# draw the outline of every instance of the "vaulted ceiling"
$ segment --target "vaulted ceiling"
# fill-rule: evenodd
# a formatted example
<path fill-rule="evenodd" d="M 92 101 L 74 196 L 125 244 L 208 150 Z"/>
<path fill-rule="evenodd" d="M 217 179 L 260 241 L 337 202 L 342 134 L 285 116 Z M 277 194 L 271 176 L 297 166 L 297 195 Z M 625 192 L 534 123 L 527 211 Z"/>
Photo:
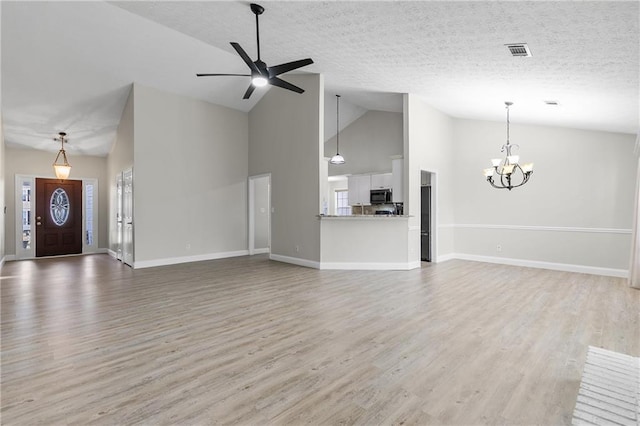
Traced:
<path fill-rule="evenodd" d="M 327 93 L 343 95 L 342 101 L 364 108 L 397 111 L 401 110 L 401 93 L 415 93 L 436 108 L 454 117 L 504 121 L 504 100 L 512 100 L 511 123 L 529 123 L 629 133 L 638 133 L 639 95 L 640 6 L 636 1 L 571 2 L 480 1 L 466 2 L 392 1 L 358 2 L 263 1 L 266 10 L 260 20 L 262 59 L 272 65 L 310 56 L 316 62 L 302 70 L 324 74 Z M 25 146 L 53 151 L 59 148 L 51 139 L 60 130 L 70 134 L 69 153 L 106 155 L 110 149 L 130 86 L 134 82 L 248 112 L 266 91 L 282 88 L 259 88 L 249 100 L 242 100 L 249 78 L 237 77 L 195 78 L 195 72 L 245 73 L 247 68 L 228 42 L 237 41 L 255 58 L 255 21 L 247 2 L 5 2 L 0 2 L 2 46 L 2 111 L 5 139 L 8 146 Z M 532 57 L 512 57 L 504 44 L 527 42 Z M 546 106 L 545 100 L 558 101 L 559 106 Z"/>

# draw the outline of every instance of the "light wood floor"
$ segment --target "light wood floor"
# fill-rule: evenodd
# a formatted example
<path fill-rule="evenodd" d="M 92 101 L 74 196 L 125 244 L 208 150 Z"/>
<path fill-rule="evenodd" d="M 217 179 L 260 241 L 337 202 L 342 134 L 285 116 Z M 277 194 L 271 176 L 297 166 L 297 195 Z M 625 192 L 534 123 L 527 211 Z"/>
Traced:
<path fill-rule="evenodd" d="M 458 424 L 570 424 L 588 344 L 639 357 L 640 291 L 630 289 L 622 279 L 505 266 L 455 260 L 406 272 L 319 271 L 270 261 L 263 256 L 228 259 L 133 271 L 105 255 L 6 263 L 1 272 L 1 424 L 181 424 Z"/>

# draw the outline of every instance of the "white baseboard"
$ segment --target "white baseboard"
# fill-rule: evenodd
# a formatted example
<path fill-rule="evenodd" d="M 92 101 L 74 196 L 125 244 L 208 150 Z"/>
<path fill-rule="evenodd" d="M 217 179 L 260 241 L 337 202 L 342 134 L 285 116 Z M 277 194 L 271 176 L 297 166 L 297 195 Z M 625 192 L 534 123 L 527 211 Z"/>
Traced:
<path fill-rule="evenodd" d="M 309 268 L 320 269 L 320 263 L 312 260 L 298 258 L 281 255 L 271 253 L 269 257 L 271 261 L 272 260 L 287 263 L 294 264 L 300 266 L 308 267 Z"/>
<path fill-rule="evenodd" d="M 391 262 L 385 263 L 375 262 L 321 262 L 319 269 L 326 270 L 408 270 L 420 268 L 421 264 L 419 260 L 415 262 Z"/>
<path fill-rule="evenodd" d="M 2 268 L 5 262 L 6 256 L 3 256 L 0 260 L 0 269 Z"/>
<path fill-rule="evenodd" d="M 4 256 L 3 263 L 6 262 L 11 261 L 15 261 L 16 259 L 16 255 L 14 254 L 8 254 Z"/>
<path fill-rule="evenodd" d="M 261 248 L 259 249 L 254 249 L 252 254 L 254 255 L 259 254 L 265 254 L 270 252 L 270 249 L 268 248 Z"/>
<path fill-rule="evenodd" d="M 444 262 L 449 260 L 456 259 L 456 255 L 454 254 L 446 254 L 448 255 L 437 256 L 436 261 L 436 263 Z"/>
<path fill-rule="evenodd" d="M 179 257 L 158 259 L 143 261 L 134 261 L 134 269 L 138 269 L 161 266 L 164 266 L 176 264 L 196 262 L 210 260 L 220 259 L 224 258 L 244 256 L 248 255 L 248 250 L 238 250 L 240 251 L 213 253 L 199 255 Z"/>
<path fill-rule="evenodd" d="M 457 259 L 509 265 L 569 272 L 573 272 L 615 277 L 624 278 L 628 278 L 628 270 L 569 264 L 556 263 L 521 259 L 494 257 L 458 253 L 454 253 L 438 257 L 438 262 L 453 259 Z"/>
<path fill-rule="evenodd" d="M 117 257 L 117 253 L 114 251 L 110 249 L 107 249 L 107 253 L 113 258 L 116 259 Z"/>

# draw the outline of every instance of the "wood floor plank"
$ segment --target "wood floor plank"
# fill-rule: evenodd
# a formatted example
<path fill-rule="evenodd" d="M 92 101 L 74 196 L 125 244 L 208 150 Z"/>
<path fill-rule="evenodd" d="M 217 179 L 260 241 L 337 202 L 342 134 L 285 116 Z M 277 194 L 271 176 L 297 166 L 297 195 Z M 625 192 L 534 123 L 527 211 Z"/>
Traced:
<path fill-rule="evenodd" d="M 570 424 L 589 345 L 639 357 L 639 332 L 640 292 L 629 288 L 624 279 L 456 260 L 408 271 L 321 271 L 270 261 L 263 255 L 134 270 L 104 255 L 8 262 L 1 269 L 0 423 L 8 425 L 217 424 L 265 425 L 320 424 L 439 424 L 462 425 L 493 424 Z M 625 374 L 615 363 L 610 364 L 612 381 Z"/>

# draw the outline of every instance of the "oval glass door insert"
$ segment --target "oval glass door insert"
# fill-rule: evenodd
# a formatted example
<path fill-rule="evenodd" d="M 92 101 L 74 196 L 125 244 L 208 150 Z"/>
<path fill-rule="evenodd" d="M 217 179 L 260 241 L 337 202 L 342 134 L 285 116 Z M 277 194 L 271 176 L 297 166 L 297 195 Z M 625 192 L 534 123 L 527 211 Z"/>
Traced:
<path fill-rule="evenodd" d="M 61 188 L 57 188 L 52 194 L 50 202 L 50 214 L 53 221 L 57 226 L 62 226 L 67 220 L 69 216 L 69 198 L 65 190 Z"/>

